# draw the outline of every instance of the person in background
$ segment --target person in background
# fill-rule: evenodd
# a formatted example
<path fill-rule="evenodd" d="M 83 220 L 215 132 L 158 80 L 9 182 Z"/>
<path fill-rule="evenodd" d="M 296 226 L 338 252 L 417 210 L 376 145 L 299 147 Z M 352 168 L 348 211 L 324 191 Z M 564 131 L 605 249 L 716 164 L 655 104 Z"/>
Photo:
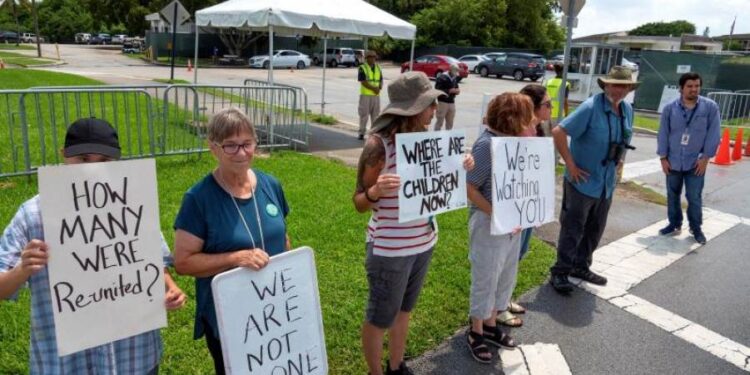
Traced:
<path fill-rule="evenodd" d="M 367 130 L 368 120 L 374 123 L 380 112 L 380 99 L 379 94 L 383 86 L 382 68 L 376 62 L 377 54 L 371 50 L 365 52 L 365 64 L 360 64 L 358 68 L 358 80 L 360 84 L 360 93 L 358 109 L 359 121 L 359 132 L 358 139 L 362 141 Z"/>
<path fill-rule="evenodd" d="M 29 374 L 91 374 L 158 374 L 163 349 L 160 330 L 154 330 L 64 356 L 58 356 L 52 300 L 49 288 L 48 259 L 56 254 L 56 249 L 46 243 L 43 231 L 39 194 L 22 204 L 0 239 L 0 299 L 15 298 L 19 289 L 27 282 L 31 293 L 31 316 Z M 62 154 L 66 165 L 115 161 L 120 158 L 121 153 L 117 131 L 107 122 L 93 117 L 74 121 L 67 129 Z M 186 303 L 186 296 L 173 280 L 166 267 L 164 271 L 165 289 L 165 305 L 168 310 L 179 309 Z M 162 236 L 161 248 L 150 251 L 161 251 L 165 267 L 171 265 L 172 259 L 169 249 Z"/>
<path fill-rule="evenodd" d="M 684 184 L 688 203 L 687 215 L 690 231 L 697 243 L 706 244 L 706 238 L 702 231 L 702 194 L 707 166 L 710 158 L 714 157 L 720 142 L 720 113 L 717 103 L 710 99 L 699 95 L 702 83 L 700 75 L 696 73 L 684 73 L 679 80 L 680 97 L 667 105 L 662 112 L 658 137 L 657 153 L 661 159 L 662 169 L 666 176 L 669 224 L 660 230 L 660 235 L 675 235 L 681 231 L 683 216 L 681 204 L 682 188 Z"/>
<path fill-rule="evenodd" d="M 443 91 L 446 95 L 438 97 L 438 105 L 434 130 L 440 131 L 445 121 L 445 130 L 452 130 L 456 112 L 455 101 L 455 97 L 460 94 L 459 82 L 462 78 L 458 76 L 459 66 L 455 63 L 450 65 L 448 72 L 442 72 L 436 77 L 435 89 Z"/>

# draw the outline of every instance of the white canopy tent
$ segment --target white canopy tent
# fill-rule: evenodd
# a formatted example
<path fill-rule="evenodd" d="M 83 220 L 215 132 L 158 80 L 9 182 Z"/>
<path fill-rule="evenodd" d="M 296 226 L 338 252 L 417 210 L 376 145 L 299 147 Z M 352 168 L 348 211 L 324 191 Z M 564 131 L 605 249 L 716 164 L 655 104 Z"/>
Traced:
<path fill-rule="evenodd" d="M 197 83 L 199 32 L 199 27 L 228 28 L 236 28 L 251 31 L 269 32 L 269 59 L 273 57 L 273 33 L 284 35 L 302 35 L 322 37 L 324 41 L 324 48 L 321 111 L 325 114 L 325 87 L 327 39 L 333 37 L 377 37 L 387 35 L 394 39 L 411 40 L 411 60 L 413 60 L 416 26 L 394 16 L 362 0 L 230 0 L 196 12 L 195 62 L 194 83 Z M 273 62 L 269 65 L 268 82 L 273 85 Z"/>

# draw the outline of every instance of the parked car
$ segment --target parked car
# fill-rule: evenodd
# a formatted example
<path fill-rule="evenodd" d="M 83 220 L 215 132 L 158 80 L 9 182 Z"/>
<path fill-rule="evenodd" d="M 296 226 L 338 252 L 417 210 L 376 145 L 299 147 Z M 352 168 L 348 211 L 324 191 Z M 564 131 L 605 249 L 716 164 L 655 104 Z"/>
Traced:
<path fill-rule="evenodd" d="M 7 43 L 17 43 L 19 40 L 18 34 L 14 32 L 10 31 L 0 31 L 0 42 Z"/>
<path fill-rule="evenodd" d="M 551 58 L 547 60 L 546 67 L 547 70 L 553 71 L 554 69 L 554 65 L 558 65 L 556 64 L 563 65 L 564 63 L 564 55 L 559 54 L 561 55 L 556 55 Z"/>
<path fill-rule="evenodd" d="M 519 81 L 528 78 L 532 81 L 536 81 L 545 75 L 544 65 L 545 61 L 541 55 L 526 53 L 509 52 L 502 56 L 486 61 L 481 62 L 478 67 L 480 75 L 484 77 L 491 75 L 495 75 L 500 79 L 503 75 L 510 76 Z"/>
<path fill-rule="evenodd" d="M 326 53 L 327 65 L 331 67 L 336 67 L 339 65 L 343 65 L 348 67 L 355 66 L 356 62 L 355 53 L 353 49 L 349 48 L 327 48 Z M 313 54 L 312 63 L 316 65 L 321 65 L 323 58 L 323 52 Z"/>
<path fill-rule="evenodd" d="M 112 39 L 110 35 L 105 33 L 100 33 L 90 38 L 88 43 L 91 44 L 99 44 L 103 45 L 112 43 Z"/>
<path fill-rule="evenodd" d="M 20 41 L 23 43 L 36 43 L 37 41 L 37 37 L 35 34 L 31 33 L 21 33 Z M 44 43 L 44 38 L 40 38 L 40 42 Z"/>
<path fill-rule="evenodd" d="M 479 63 L 488 59 L 483 55 L 464 55 L 457 59 L 462 63 L 466 64 L 469 70 L 474 73 L 478 73 L 477 67 Z"/>
<path fill-rule="evenodd" d="M 508 55 L 504 52 L 489 52 L 491 53 L 486 53 L 482 55 L 487 60 L 491 60 L 500 57 L 502 57 Z"/>
<path fill-rule="evenodd" d="M 75 36 L 75 43 L 78 44 L 88 44 L 92 36 L 90 33 L 76 33 Z"/>
<path fill-rule="evenodd" d="M 429 77 L 435 77 L 442 72 L 447 72 L 449 69 L 451 64 L 458 64 L 459 68 L 459 76 L 463 78 L 468 78 L 469 70 L 467 65 L 450 56 L 442 55 L 425 55 L 414 60 L 413 67 L 413 71 L 420 71 L 425 73 Z M 401 65 L 401 73 L 405 72 L 409 70 L 409 62 L 407 61 Z"/>
<path fill-rule="evenodd" d="M 355 65 L 358 66 L 363 63 L 365 62 L 365 55 L 366 51 L 363 49 L 354 49 L 355 61 Z"/>
<path fill-rule="evenodd" d="M 623 57 L 622 62 L 622 66 L 623 66 L 630 69 L 634 72 L 637 72 L 639 69 L 639 65 Z"/>
<path fill-rule="evenodd" d="M 308 56 L 297 51 L 289 50 L 275 50 L 273 58 L 273 68 L 282 67 L 295 67 L 298 69 L 304 69 L 311 65 L 311 60 Z M 268 55 L 257 55 L 259 56 L 254 56 L 249 59 L 249 66 L 252 68 L 258 68 L 269 69 L 270 64 Z"/>
<path fill-rule="evenodd" d="M 112 37 L 112 44 L 123 44 L 126 40 L 128 37 L 127 35 L 123 34 L 117 34 Z"/>

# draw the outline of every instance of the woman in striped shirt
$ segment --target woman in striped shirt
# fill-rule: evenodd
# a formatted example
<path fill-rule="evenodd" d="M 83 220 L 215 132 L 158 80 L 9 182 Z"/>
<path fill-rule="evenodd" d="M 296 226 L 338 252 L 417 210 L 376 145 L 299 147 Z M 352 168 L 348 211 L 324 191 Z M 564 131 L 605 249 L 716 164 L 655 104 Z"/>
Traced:
<path fill-rule="evenodd" d="M 362 340 L 365 357 L 371 374 L 378 375 L 383 373 L 381 366 L 383 339 L 387 329 L 389 333 L 389 347 L 390 359 L 387 363 L 385 374 L 412 374 L 403 361 L 410 314 L 416 303 L 431 259 L 433 247 L 438 240 L 435 219 L 419 219 L 403 223 L 398 222 L 398 190 L 400 186 L 400 179 L 396 172 L 396 157 L 395 134 L 402 133 L 427 131 L 434 114 L 437 96 L 446 95 L 441 91 L 433 89 L 426 75 L 420 72 L 408 72 L 399 77 L 388 86 L 389 104 L 374 123 L 360 157 L 356 189 L 353 198 L 355 208 L 360 212 L 372 211 L 366 234 L 366 260 L 365 264 L 369 286 L 369 295 L 365 321 L 362 330 Z M 469 170 L 473 168 L 473 158 L 468 154 L 463 166 Z"/>

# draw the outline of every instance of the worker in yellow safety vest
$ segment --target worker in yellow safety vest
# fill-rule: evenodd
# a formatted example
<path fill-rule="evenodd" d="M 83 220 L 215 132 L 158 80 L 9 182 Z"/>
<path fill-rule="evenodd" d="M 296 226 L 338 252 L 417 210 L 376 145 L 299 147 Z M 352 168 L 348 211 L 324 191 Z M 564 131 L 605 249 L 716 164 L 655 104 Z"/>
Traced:
<path fill-rule="evenodd" d="M 549 125 L 545 132 L 547 136 L 551 135 L 551 130 L 557 123 L 560 111 L 559 104 L 559 99 L 560 89 L 562 85 L 563 66 L 560 64 L 555 64 L 554 67 L 556 77 L 550 80 L 546 84 L 546 89 L 552 104 L 550 125 Z M 567 116 L 569 112 L 568 99 L 568 94 L 570 87 L 570 83 L 566 81 L 566 88 L 564 92 L 564 108 L 563 117 Z"/>
<path fill-rule="evenodd" d="M 374 51 L 368 50 L 365 55 L 366 63 L 359 66 L 358 77 L 360 84 L 360 94 L 358 110 L 359 120 L 359 139 L 363 140 L 367 127 L 368 119 L 373 123 L 380 113 L 380 99 L 379 94 L 383 86 L 383 80 L 381 67 L 376 62 L 377 55 Z"/>

